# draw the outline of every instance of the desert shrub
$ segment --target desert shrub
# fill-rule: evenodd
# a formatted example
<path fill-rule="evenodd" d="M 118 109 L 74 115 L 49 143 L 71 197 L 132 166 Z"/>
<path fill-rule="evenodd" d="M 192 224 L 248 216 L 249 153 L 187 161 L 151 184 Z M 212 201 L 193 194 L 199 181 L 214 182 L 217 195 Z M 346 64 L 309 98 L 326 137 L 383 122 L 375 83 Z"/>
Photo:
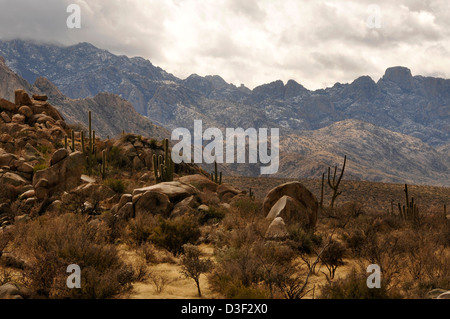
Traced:
<path fill-rule="evenodd" d="M 140 214 L 133 219 L 129 221 L 126 233 L 126 237 L 129 243 L 133 245 L 140 246 L 144 243 L 148 241 L 154 230 L 158 224 L 158 222 L 153 215 L 147 214 Z"/>
<path fill-rule="evenodd" d="M 119 148 L 115 146 L 112 146 L 108 153 L 108 163 L 112 166 L 119 169 L 124 168 L 126 168 L 131 166 L 131 162 L 127 156 L 123 154 Z"/>
<path fill-rule="evenodd" d="M 157 140 L 155 139 L 151 139 L 149 143 L 150 148 L 153 149 L 157 149 L 158 147 Z"/>
<path fill-rule="evenodd" d="M 173 282 L 164 272 L 159 272 L 151 271 L 148 276 L 151 284 L 152 284 L 154 288 L 156 293 L 162 293 L 166 286 Z"/>
<path fill-rule="evenodd" d="M 321 262 L 325 265 L 329 272 L 329 279 L 333 279 L 335 275 L 335 272 L 339 266 L 344 265 L 343 259 L 345 254 L 345 247 L 341 243 L 336 241 L 332 241 L 324 250 L 320 258 Z"/>
<path fill-rule="evenodd" d="M 33 171 L 34 169 L 34 173 L 36 173 L 38 171 L 43 170 L 48 168 L 48 165 L 44 163 L 40 164 L 38 164 L 34 166 Z"/>
<path fill-rule="evenodd" d="M 232 207 L 236 209 L 240 214 L 243 217 L 253 218 L 261 216 L 261 208 L 262 206 L 260 202 L 251 200 L 250 198 L 246 197 L 245 198 L 241 198 L 237 200 L 232 203 Z"/>
<path fill-rule="evenodd" d="M 319 235 L 311 231 L 306 231 L 299 225 L 294 224 L 288 226 L 289 241 L 288 242 L 291 247 L 301 253 L 309 254 L 313 252 L 315 247 L 318 247 L 322 242 L 322 237 Z"/>
<path fill-rule="evenodd" d="M 24 271 L 25 284 L 40 297 L 49 298 L 110 298 L 128 289 L 133 278 L 133 270 L 120 259 L 117 248 L 107 243 L 107 227 L 99 223 L 95 224 L 87 222 L 89 217 L 72 214 L 67 214 L 54 217 L 42 216 L 35 220 L 25 223 L 18 224 L 15 233 L 13 246 L 31 261 L 31 266 Z M 68 289 L 66 285 L 67 274 L 66 269 L 69 264 L 78 264 L 81 269 L 81 289 Z"/>
<path fill-rule="evenodd" d="M 226 281 L 223 283 L 223 287 L 222 291 L 226 299 L 268 299 L 269 297 L 268 292 L 262 287 L 249 287 L 244 285 L 239 281 Z"/>
<path fill-rule="evenodd" d="M 356 230 L 354 231 L 350 231 L 352 232 L 342 234 L 342 238 L 345 243 L 347 247 L 351 252 L 351 256 L 357 257 L 361 256 L 361 252 L 365 243 L 366 238 L 362 230 Z"/>
<path fill-rule="evenodd" d="M 37 151 L 45 155 L 46 154 L 50 153 L 51 149 L 51 147 L 47 145 L 37 145 L 36 148 Z"/>
<path fill-rule="evenodd" d="M 146 263 L 153 264 L 157 263 L 158 261 L 157 253 L 153 244 L 149 243 L 145 242 L 147 243 L 144 243 L 140 246 L 137 248 L 138 252 L 143 258 L 146 262 Z"/>
<path fill-rule="evenodd" d="M 152 233 L 150 236 L 150 240 L 156 245 L 166 249 L 175 254 L 182 252 L 182 245 L 189 243 L 195 243 L 201 235 L 199 224 L 196 218 L 188 214 L 172 219 L 166 219 L 159 217 L 158 225 L 154 228 Z"/>
<path fill-rule="evenodd" d="M 118 179 L 115 179 L 111 178 L 104 181 L 104 185 L 112 189 L 115 193 L 119 194 L 123 194 L 125 192 L 126 186 L 124 182 Z"/>
<path fill-rule="evenodd" d="M 354 268 L 351 273 L 347 277 L 329 282 L 323 287 L 319 298 L 326 299 L 381 299 L 396 298 L 401 297 L 397 294 L 388 293 L 385 286 L 381 283 L 381 288 L 368 288 L 367 283 L 367 274 L 359 274 Z"/>
<path fill-rule="evenodd" d="M 199 214 L 199 221 L 201 225 L 203 225 L 209 222 L 220 222 L 225 216 L 226 210 L 223 208 L 209 207 L 209 211 L 200 211 Z"/>

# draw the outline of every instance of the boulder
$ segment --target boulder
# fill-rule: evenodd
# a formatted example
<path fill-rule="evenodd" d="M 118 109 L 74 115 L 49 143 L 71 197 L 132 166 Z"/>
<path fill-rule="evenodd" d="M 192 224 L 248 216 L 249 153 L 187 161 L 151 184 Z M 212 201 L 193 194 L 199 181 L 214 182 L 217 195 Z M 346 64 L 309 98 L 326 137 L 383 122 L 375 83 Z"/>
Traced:
<path fill-rule="evenodd" d="M 279 217 L 276 217 L 269 226 L 265 236 L 266 239 L 279 240 L 285 239 L 288 235 L 288 233 L 283 218 Z"/>
<path fill-rule="evenodd" d="M 8 153 L 4 152 L 6 153 L 0 153 L 0 167 L 7 166 L 11 166 L 13 162 L 13 161 L 18 160 L 18 157 L 16 155 Z"/>
<path fill-rule="evenodd" d="M 16 167 L 17 171 L 28 174 L 32 174 L 34 171 L 33 166 L 25 162 L 22 162 L 21 164 Z"/>
<path fill-rule="evenodd" d="M 13 116 L 11 120 L 12 123 L 21 124 L 25 124 L 25 116 L 20 114 L 17 114 L 13 115 Z"/>
<path fill-rule="evenodd" d="M 293 223 L 299 223 L 303 227 L 307 228 L 309 225 L 309 217 L 307 209 L 298 201 L 289 196 L 286 195 L 282 197 L 273 205 L 266 218 L 270 220 L 273 220 L 278 217 L 282 217 L 284 220 L 290 224 Z"/>
<path fill-rule="evenodd" d="M 11 112 L 15 112 L 16 108 L 16 105 L 13 103 L 5 99 L 1 98 L 0 101 L 0 110 L 5 111 Z"/>
<path fill-rule="evenodd" d="M 64 148 L 63 148 L 56 150 L 53 154 L 50 163 L 50 165 L 52 165 L 56 164 L 66 158 L 69 154 L 68 150 Z"/>
<path fill-rule="evenodd" d="M 111 189 L 105 185 L 96 183 L 88 183 L 79 186 L 72 190 L 71 194 L 76 194 L 81 197 L 87 199 L 91 199 L 95 202 L 96 201 L 103 201 L 115 195 L 115 192 Z"/>
<path fill-rule="evenodd" d="M 446 291 L 448 292 L 445 292 L 439 295 L 436 299 L 450 299 L 450 291 Z"/>
<path fill-rule="evenodd" d="M 33 186 L 37 192 L 36 187 L 41 180 L 46 179 L 48 183 L 48 189 L 50 195 L 57 192 L 62 192 L 74 189 L 76 187 L 81 183 L 81 175 L 85 160 L 84 155 L 80 152 L 72 153 L 64 159 L 46 169 L 38 171 L 33 175 Z"/>
<path fill-rule="evenodd" d="M 130 194 L 123 194 L 120 198 L 117 209 L 120 210 L 126 203 L 131 202 L 132 202 L 132 195 Z"/>
<path fill-rule="evenodd" d="M 1 183 L 8 184 L 14 186 L 22 186 L 27 184 L 30 182 L 28 182 L 22 177 L 21 176 L 11 172 L 7 172 L 0 175 L 0 179 Z"/>
<path fill-rule="evenodd" d="M 29 190 L 23 193 L 19 196 L 19 199 L 24 200 L 29 199 L 27 198 L 31 198 L 35 196 L 35 190 Z"/>
<path fill-rule="evenodd" d="M 170 216 L 171 218 L 181 216 L 185 214 L 185 213 L 194 212 L 194 207 L 198 206 L 198 202 L 196 197 L 194 196 L 189 196 L 176 204 L 173 209 Z"/>
<path fill-rule="evenodd" d="M 47 95 L 43 95 L 33 94 L 32 97 L 35 100 L 40 101 L 44 101 L 44 102 L 48 100 L 48 99 Z"/>
<path fill-rule="evenodd" d="M 427 293 L 427 297 L 431 299 L 435 299 L 442 294 L 447 292 L 448 291 L 443 289 L 437 288 L 432 290 Z"/>
<path fill-rule="evenodd" d="M 9 115 L 5 112 L 1 112 L 0 115 L 1 119 L 6 123 L 10 123 L 11 121 L 11 119 Z"/>
<path fill-rule="evenodd" d="M 140 214 L 148 214 L 168 216 L 173 206 L 168 196 L 161 192 L 153 190 L 149 190 L 145 192 L 134 196 L 133 195 L 133 199 L 136 196 L 137 198 L 134 202 L 135 214 L 136 216 Z"/>
<path fill-rule="evenodd" d="M 133 192 L 133 197 L 140 194 L 144 193 L 148 191 L 156 191 L 167 195 L 172 202 L 175 203 L 180 201 L 187 197 L 198 194 L 198 190 L 192 186 L 178 181 L 174 181 L 170 182 L 165 182 L 150 186 L 142 188 L 136 189 Z"/>
<path fill-rule="evenodd" d="M 33 112 L 31 108 L 28 106 L 24 105 L 20 107 L 18 111 L 19 113 L 27 118 L 31 118 L 33 116 Z"/>
<path fill-rule="evenodd" d="M 29 96 L 26 92 L 27 91 L 20 89 L 22 90 L 16 90 L 15 93 L 15 104 L 20 107 L 21 106 L 23 105 L 30 106 L 32 105 L 32 102 Z"/>
<path fill-rule="evenodd" d="M 316 224 L 319 204 L 315 196 L 304 186 L 298 182 L 290 182 L 278 186 L 272 189 L 266 196 L 263 202 L 263 215 L 268 216 L 273 206 L 284 196 L 288 196 L 299 203 L 303 209 L 299 211 L 299 219 L 302 220 L 302 215 L 307 214 L 309 222 L 308 225 L 309 228 L 314 228 Z"/>
<path fill-rule="evenodd" d="M 10 143 L 14 142 L 14 138 L 12 137 L 8 134 L 1 134 L 0 137 L 0 142 L 3 143 Z"/>
<path fill-rule="evenodd" d="M 198 174 L 194 174 L 196 175 L 189 175 L 179 178 L 179 181 L 188 184 L 192 185 L 200 191 L 205 191 L 216 192 L 218 187 L 218 185 L 205 176 Z"/>
<path fill-rule="evenodd" d="M 47 207 L 46 212 L 47 213 L 60 213 L 62 210 L 63 206 L 63 202 L 60 200 L 55 200 Z"/>
<path fill-rule="evenodd" d="M 30 161 L 38 160 L 38 161 L 42 159 L 38 152 L 31 144 L 27 143 L 24 147 L 22 155 L 27 162 L 32 162 Z"/>
<path fill-rule="evenodd" d="M 128 220 L 134 217 L 135 215 L 134 207 L 133 203 L 129 202 L 128 202 L 120 208 L 117 213 L 117 217 L 122 220 Z"/>
<path fill-rule="evenodd" d="M 204 212 L 208 212 L 210 210 L 209 206 L 208 206 L 204 204 L 203 204 L 198 207 L 197 208 L 198 210 Z"/>
<path fill-rule="evenodd" d="M 0 286 L 0 299 L 13 299 L 30 298 L 32 294 L 31 290 L 28 289 L 24 287 L 23 286 L 13 282 L 10 282 Z"/>
<path fill-rule="evenodd" d="M 217 187 L 217 193 L 221 199 L 223 197 L 227 194 L 230 194 L 234 196 L 239 194 L 243 192 L 242 191 L 229 184 L 225 183 L 223 183 Z"/>

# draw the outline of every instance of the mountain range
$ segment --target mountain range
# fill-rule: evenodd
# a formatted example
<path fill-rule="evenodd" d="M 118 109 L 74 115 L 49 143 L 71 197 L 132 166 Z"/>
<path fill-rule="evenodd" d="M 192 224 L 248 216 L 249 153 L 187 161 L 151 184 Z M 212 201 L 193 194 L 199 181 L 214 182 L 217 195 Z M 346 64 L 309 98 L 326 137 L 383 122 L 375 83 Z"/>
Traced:
<path fill-rule="evenodd" d="M 204 77 L 194 74 L 185 79 L 180 79 L 142 58 L 119 56 L 85 43 L 66 47 L 20 40 L 0 41 L 0 56 L 4 57 L 6 66 L 19 75 L 16 84 L 4 84 L 6 76 L 0 75 L 0 94 L 7 97 L 17 87 L 44 92 L 69 122 L 84 122 L 86 109 L 95 109 L 104 123 L 97 128 L 103 136 L 116 134 L 124 129 L 149 136 L 161 137 L 178 126 L 192 129 L 194 120 L 202 119 L 205 127 L 244 127 L 279 127 L 281 135 L 281 159 L 278 177 L 319 177 L 326 168 L 341 162 L 345 154 L 349 160 L 346 170 L 348 178 L 389 182 L 406 182 L 419 184 L 450 185 L 450 80 L 414 75 L 406 67 L 390 67 L 377 82 L 368 76 L 362 76 L 347 84 L 336 83 L 333 87 L 312 91 L 293 80 L 284 83 L 279 80 L 250 89 L 228 83 L 217 75 Z M 247 175 L 259 175 L 255 165 L 232 165 L 224 171 Z M 140 125 L 134 118 L 144 119 Z M 131 116 L 122 117 L 125 112 Z M 5 69 L 1 73 L 10 74 Z"/>

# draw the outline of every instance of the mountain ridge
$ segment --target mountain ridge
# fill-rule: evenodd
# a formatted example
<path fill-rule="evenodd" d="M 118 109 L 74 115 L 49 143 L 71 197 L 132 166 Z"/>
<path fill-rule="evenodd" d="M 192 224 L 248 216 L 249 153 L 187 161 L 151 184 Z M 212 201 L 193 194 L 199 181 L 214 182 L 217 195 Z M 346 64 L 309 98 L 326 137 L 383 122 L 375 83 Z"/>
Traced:
<path fill-rule="evenodd" d="M 192 130 L 194 119 L 203 121 L 204 127 L 216 127 L 221 128 L 280 127 L 282 154 L 279 177 L 294 178 L 320 177 L 325 168 L 341 163 L 344 153 L 352 160 L 348 172 L 350 178 L 389 182 L 409 182 L 418 184 L 449 185 L 450 177 L 449 169 L 450 113 L 450 80 L 413 75 L 410 69 L 399 66 L 388 68 L 383 76 L 376 82 L 369 75 L 361 76 L 350 83 L 338 83 L 328 88 L 310 91 L 294 80 L 284 82 L 280 80 L 258 86 L 251 90 L 244 86 L 236 87 L 217 75 L 202 77 L 194 73 L 185 79 L 179 79 L 155 66 L 143 58 L 118 56 L 86 43 L 66 48 L 65 55 L 55 55 L 51 58 L 63 57 L 56 69 L 63 67 L 59 79 L 77 94 L 89 94 L 100 89 L 105 89 L 86 99 L 91 103 L 101 100 L 107 104 L 109 95 L 102 93 L 118 90 L 118 99 L 128 107 L 132 106 L 141 114 L 145 113 L 152 122 L 169 130 L 179 127 L 185 127 Z M 48 86 L 50 99 L 61 100 L 54 105 L 63 105 L 67 113 L 75 113 L 77 99 L 64 101 L 64 93 L 58 85 Z M 79 55 L 71 60 L 84 62 L 84 70 L 76 81 L 69 81 L 75 74 L 68 76 L 63 72 L 72 72 L 70 67 L 66 68 L 64 60 L 79 51 Z M 5 58 L 11 64 L 24 59 L 34 50 L 42 55 L 49 49 L 43 45 L 32 44 L 33 49 L 8 51 L 22 57 Z M 229 174 L 258 175 L 257 165 L 249 166 L 230 165 L 223 170 Z M 26 72 L 46 67 L 35 65 L 31 68 L 29 64 L 18 67 Z M 0 40 L 0 54 L 13 45 Z M 122 61 L 121 66 L 111 65 L 111 61 Z M 74 118 L 83 116 L 79 114 L 70 114 Z M 58 52 L 65 50 L 52 46 Z M 16 42 L 15 49 L 21 48 Z M 131 70 L 123 69 L 131 65 Z"/>

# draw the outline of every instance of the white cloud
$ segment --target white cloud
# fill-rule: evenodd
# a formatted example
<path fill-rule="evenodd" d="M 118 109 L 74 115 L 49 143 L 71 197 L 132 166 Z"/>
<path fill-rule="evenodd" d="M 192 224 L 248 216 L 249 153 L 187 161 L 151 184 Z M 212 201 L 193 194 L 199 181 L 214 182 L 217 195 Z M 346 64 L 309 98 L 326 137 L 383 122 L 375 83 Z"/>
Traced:
<path fill-rule="evenodd" d="M 332 85 L 336 82 L 349 82 L 361 75 L 371 75 L 376 82 L 388 66 L 401 65 L 409 67 L 414 74 L 437 75 L 450 78 L 450 62 L 448 58 L 450 25 L 450 4 L 447 0 L 413 1 L 354 1 L 232 0 L 108 0 L 52 0 L 42 1 L 20 0 L 12 1 L 0 0 L 0 38 L 7 39 L 19 37 L 66 44 L 88 42 L 117 54 L 145 57 L 157 65 L 183 79 L 193 73 L 201 75 L 218 74 L 228 81 L 238 85 L 242 82 L 251 87 L 279 79 L 285 81 L 293 79 L 311 89 Z M 78 3 L 82 10 L 82 28 L 78 30 L 68 30 L 65 23 L 67 17 L 66 8 L 69 3 Z M 368 6 L 373 3 L 380 7 L 382 28 L 378 29 L 367 28 Z"/>

